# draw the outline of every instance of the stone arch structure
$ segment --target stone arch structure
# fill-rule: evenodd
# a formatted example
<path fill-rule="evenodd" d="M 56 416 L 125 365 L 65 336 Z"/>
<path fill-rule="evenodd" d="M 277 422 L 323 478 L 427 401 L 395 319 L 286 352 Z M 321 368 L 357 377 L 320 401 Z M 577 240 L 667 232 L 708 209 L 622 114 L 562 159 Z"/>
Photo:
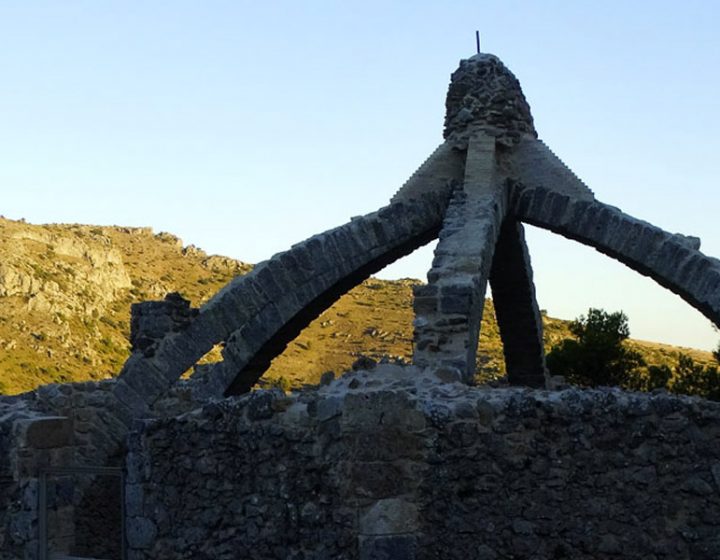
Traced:
<path fill-rule="evenodd" d="M 522 222 L 539 226 L 591 246 L 669 288 L 720 326 L 720 262 L 700 253 L 698 239 L 668 233 L 596 200 L 591 190 L 537 137 L 530 110 L 516 77 L 493 55 L 479 54 L 461 62 L 451 79 L 446 104 L 444 140 L 383 209 L 311 238 L 255 267 L 252 273 L 233 280 L 204 305 L 190 322 L 127 360 L 113 393 L 134 415 L 143 413 L 190 367 L 217 343 L 224 343 L 222 363 L 200 368 L 192 380 L 196 388 L 211 394 L 235 394 L 249 390 L 272 360 L 301 329 L 345 292 L 372 273 L 438 236 L 439 240 L 426 284 L 414 290 L 414 362 L 420 367 L 451 368 L 470 383 L 475 371 L 475 357 L 487 285 L 491 288 L 511 383 L 539 387 L 546 384 L 541 322 Z"/>
<path fill-rule="evenodd" d="M 679 296 L 702 313 L 715 324 L 720 324 L 720 261 L 705 255 L 699 251 L 699 239 L 669 233 L 648 223 L 628 215 L 618 209 L 595 200 L 577 200 L 563 193 L 540 187 L 528 188 L 518 185 L 513 190 L 512 213 L 516 219 L 554 232 L 592 247 L 655 281 Z"/>
<path fill-rule="evenodd" d="M 117 398 L 135 413 L 141 413 L 168 390 L 174 382 L 216 344 L 224 342 L 223 360 L 203 376 L 206 390 L 217 394 L 243 392 L 252 387 L 269 363 L 301 329 L 344 293 L 381 268 L 430 241 L 439 231 L 447 198 L 439 194 L 427 194 L 417 200 L 396 202 L 374 213 L 353 219 L 349 223 L 306 240 L 256 266 L 251 273 L 234 279 L 204 305 L 196 316 L 180 331 L 167 334 L 159 343 L 133 354 L 124 366 L 114 391 Z"/>

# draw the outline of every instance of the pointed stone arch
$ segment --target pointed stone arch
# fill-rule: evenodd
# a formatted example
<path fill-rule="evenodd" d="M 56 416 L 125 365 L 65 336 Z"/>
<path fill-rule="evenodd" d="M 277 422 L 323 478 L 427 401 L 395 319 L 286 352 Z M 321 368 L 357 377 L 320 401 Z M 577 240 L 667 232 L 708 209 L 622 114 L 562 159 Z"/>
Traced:
<path fill-rule="evenodd" d="M 596 200 L 577 199 L 567 194 L 543 187 L 526 188 L 521 184 L 515 184 L 512 189 L 510 211 L 519 220 L 545 229 L 592 247 L 629 267 L 633 270 L 650 278 L 679 296 L 703 314 L 715 325 L 720 325 L 720 261 L 699 252 L 699 240 L 681 235 L 667 232 L 653 225 L 624 213 L 619 209 Z"/>

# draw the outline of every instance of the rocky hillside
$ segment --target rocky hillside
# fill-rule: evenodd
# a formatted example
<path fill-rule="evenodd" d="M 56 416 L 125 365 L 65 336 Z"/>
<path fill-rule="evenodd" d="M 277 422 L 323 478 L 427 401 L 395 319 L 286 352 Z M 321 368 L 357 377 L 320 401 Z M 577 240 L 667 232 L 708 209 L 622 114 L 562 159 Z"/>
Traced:
<path fill-rule="evenodd" d="M 0 218 L 0 393 L 18 393 L 48 382 L 105 378 L 117 373 L 128 354 L 129 304 L 150 299 L 162 299 L 167 292 L 177 291 L 198 307 L 233 276 L 247 272 L 252 266 L 225 257 L 211 256 L 167 233 L 154 234 L 150 228 L 105 227 L 78 225 L 35 225 Z M 347 294 L 315 321 L 274 361 L 265 381 L 287 387 L 316 382 L 327 371 L 343 372 L 362 354 L 375 358 L 409 359 L 411 354 L 412 286 L 417 280 L 383 281 L 370 279 Z M 491 302 L 487 303 L 479 351 L 480 377 L 489 378 L 503 375 L 502 348 Z M 679 349 L 669 346 L 635 342 L 651 363 L 674 363 Z M 547 347 L 569 335 L 566 321 L 544 317 Z M 694 360 L 711 362 L 710 353 L 691 351 Z"/>
<path fill-rule="evenodd" d="M 0 392 L 11 393 L 27 390 L 47 382 L 104 378 L 116 373 L 128 355 L 129 313 L 131 303 L 148 299 L 161 299 L 169 291 L 180 291 L 197 305 L 209 297 L 233 276 L 249 271 L 250 266 L 224 257 L 210 256 L 192 246 L 184 247 L 180 239 L 167 233 L 154 234 L 150 228 L 103 227 L 79 225 L 34 225 L 0 218 Z"/>

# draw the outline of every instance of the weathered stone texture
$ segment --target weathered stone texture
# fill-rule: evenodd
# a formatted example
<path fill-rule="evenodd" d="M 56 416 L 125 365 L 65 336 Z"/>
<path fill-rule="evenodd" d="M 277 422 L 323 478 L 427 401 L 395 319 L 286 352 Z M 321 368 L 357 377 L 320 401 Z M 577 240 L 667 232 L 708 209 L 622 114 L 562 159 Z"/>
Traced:
<path fill-rule="evenodd" d="M 491 390 L 441 382 L 432 371 L 379 365 L 373 372 L 353 371 L 316 391 L 288 397 L 276 392 L 260 392 L 211 404 L 175 420 L 149 421 L 132 437 L 127 498 L 132 559 L 288 558 L 369 559 L 564 558 L 715 559 L 720 553 L 720 405 L 698 399 L 659 394 L 635 394 L 614 390 L 567 390 L 556 392 L 522 389 Z"/>
<path fill-rule="evenodd" d="M 190 306 L 190 302 L 174 291 L 166 295 L 164 301 L 149 301 L 131 304 L 130 341 L 133 352 L 142 352 L 151 356 L 157 343 L 167 334 L 180 331 L 188 326 L 198 311 Z"/>
<path fill-rule="evenodd" d="M 38 534 L 38 486 L 41 469 L 75 466 L 123 466 L 128 424 L 132 421 L 124 407 L 118 403 L 111 390 L 115 381 L 106 381 L 44 386 L 35 391 L 13 397 L 0 397 L 0 456 L 6 459 L 0 462 L 0 560 L 36 557 Z M 86 486 L 82 494 L 76 494 L 86 512 L 104 500 L 92 486 Z M 73 503 L 68 503 L 66 508 L 53 514 L 71 530 L 75 522 L 79 531 L 83 528 L 82 515 L 73 521 Z"/>
<path fill-rule="evenodd" d="M 499 143 L 509 146 L 515 145 L 524 137 L 537 137 L 529 107 L 518 81 L 496 56 L 490 54 L 482 53 L 461 61 L 459 67 L 452 75 L 446 99 L 446 111 L 444 137 L 457 140 L 466 139 L 474 131 L 481 129 L 488 134 L 496 137 Z"/>

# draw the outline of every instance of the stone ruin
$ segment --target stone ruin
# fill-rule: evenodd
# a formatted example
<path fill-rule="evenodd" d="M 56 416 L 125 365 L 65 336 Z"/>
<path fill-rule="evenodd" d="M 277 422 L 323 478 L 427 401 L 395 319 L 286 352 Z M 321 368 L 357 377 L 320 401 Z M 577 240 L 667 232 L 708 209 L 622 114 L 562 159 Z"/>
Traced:
<path fill-rule="evenodd" d="M 233 280 L 198 310 L 176 295 L 134 306 L 131 333 L 133 352 L 117 378 L 108 381 L 43 386 L 31 393 L 0 398 L 0 559 L 92 558 L 117 559 L 442 559 L 573 558 L 714 559 L 720 557 L 720 404 L 690 397 L 553 387 L 545 368 L 542 329 L 522 223 L 531 223 L 593 247 L 678 294 L 716 324 L 720 324 L 720 262 L 699 252 L 699 239 L 669 233 L 602 203 L 537 136 L 530 110 L 516 77 L 494 55 L 479 54 L 459 63 L 447 95 L 444 140 L 383 208 L 301 242 Z M 427 284 L 415 288 L 413 365 L 371 364 L 315 388 L 286 395 L 280 390 L 251 390 L 271 362 L 305 326 L 345 292 L 384 266 L 439 237 Z M 509 388 L 472 387 L 477 343 L 488 281 L 504 347 Z M 216 345 L 222 345 L 222 361 L 199 366 L 197 361 Z M 188 380 L 179 377 L 195 365 Z"/>

